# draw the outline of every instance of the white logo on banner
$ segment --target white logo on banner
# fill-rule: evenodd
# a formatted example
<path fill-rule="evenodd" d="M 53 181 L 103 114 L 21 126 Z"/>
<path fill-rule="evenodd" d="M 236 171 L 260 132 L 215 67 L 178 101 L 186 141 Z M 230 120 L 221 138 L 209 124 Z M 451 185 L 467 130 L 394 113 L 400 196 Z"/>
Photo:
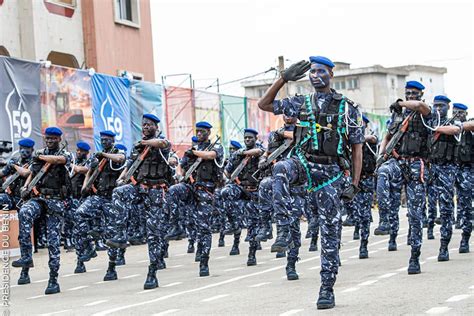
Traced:
<path fill-rule="evenodd" d="M 106 94 L 106 98 L 101 105 L 100 113 L 103 124 L 106 130 L 108 130 L 113 131 L 116 135 L 116 140 L 118 141 L 122 140 L 123 136 L 123 125 L 122 121 L 119 117 L 115 117 L 115 112 L 112 103 L 108 94 Z M 111 110 L 110 115 L 106 115 L 105 112 L 107 103 L 108 104 L 109 104 Z"/>
<path fill-rule="evenodd" d="M 22 138 L 30 137 L 32 133 L 32 122 L 31 115 L 27 112 L 24 104 L 22 99 L 18 93 L 18 103 L 15 109 L 15 104 L 12 105 L 10 110 L 10 103 L 15 102 L 12 98 L 17 91 L 14 88 L 8 95 L 6 99 L 5 105 L 5 109 L 7 114 L 9 118 L 10 125 L 10 129 L 11 141 L 15 147 L 15 140 Z"/>

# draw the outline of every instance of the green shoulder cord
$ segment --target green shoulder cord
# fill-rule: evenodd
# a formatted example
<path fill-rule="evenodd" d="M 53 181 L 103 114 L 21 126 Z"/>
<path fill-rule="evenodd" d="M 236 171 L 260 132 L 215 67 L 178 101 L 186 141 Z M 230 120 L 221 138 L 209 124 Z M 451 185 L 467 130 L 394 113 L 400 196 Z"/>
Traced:
<path fill-rule="evenodd" d="M 346 102 L 344 97 L 343 96 L 340 102 L 338 117 L 337 130 L 339 137 L 338 147 L 337 151 L 339 155 L 343 155 L 343 136 L 345 135 L 346 131 L 346 127 L 344 123 L 343 119 L 345 112 L 345 104 Z"/>

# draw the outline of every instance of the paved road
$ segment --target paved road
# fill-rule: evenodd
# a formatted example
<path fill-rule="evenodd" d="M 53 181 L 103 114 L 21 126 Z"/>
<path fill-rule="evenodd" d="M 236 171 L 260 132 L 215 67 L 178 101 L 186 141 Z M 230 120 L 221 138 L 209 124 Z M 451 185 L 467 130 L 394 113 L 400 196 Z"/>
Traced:
<path fill-rule="evenodd" d="M 119 280 L 110 282 L 102 282 L 107 265 L 106 252 L 100 252 L 98 257 L 87 264 L 87 274 L 74 275 L 75 259 L 74 253 L 63 253 L 61 257 L 60 284 L 62 293 L 50 296 L 43 295 L 48 276 L 46 250 L 34 255 L 35 267 L 31 272 L 32 284 L 23 286 L 15 285 L 21 269 L 12 269 L 11 307 L 9 311 L 12 315 L 35 314 L 68 315 L 131 315 L 202 315 L 206 314 L 223 315 L 310 315 L 314 314 L 341 315 L 422 314 L 444 313 L 454 315 L 474 315 L 474 254 L 458 254 L 460 230 L 455 230 L 453 239 L 450 245 L 450 261 L 440 263 L 436 261 L 439 245 L 439 232 L 434 240 L 425 240 L 422 249 L 422 274 L 409 276 L 406 271 L 410 250 L 406 245 L 407 223 L 405 216 L 401 216 L 402 220 L 399 240 L 399 250 L 391 253 L 386 250 L 388 238 L 384 236 L 371 236 L 369 244 L 370 258 L 365 260 L 358 259 L 359 241 L 352 241 L 352 228 L 343 228 L 342 263 L 335 288 L 336 309 L 317 312 L 315 305 L 319 288 L 319 275 L 320 263 L 319 252 L 308 252 L 309 239 L 304 240 L 297 268 L 300 277 L 299 281 L 286 281 L 284 269 L 287 259 L 276 259 L 269 249 L 272 242 L 263 243 L 263 250 L 257 253 L 258 266 L 246 267 L 247 243 L 241 243 L 241 256 L 229 256 L 232 238 L 227 237 L 225 248 L 212 248 L 210 264 L 211 277 L 198 278 L 198 263 L 194 263 L 194 255 L 186 254 L 186 241 L 172 242 L 166 269 L 158 272 L 160 287 L 154 290 L 142 291 L 148 265 L 146 246 L 135 246 L 128 249 L 126 255 L 127 265 L 118 268 Z M 217 245 L 217 235 L 214 235 L 213 245 Z M 307 227 L 303 224 L 303 232 Z"/>

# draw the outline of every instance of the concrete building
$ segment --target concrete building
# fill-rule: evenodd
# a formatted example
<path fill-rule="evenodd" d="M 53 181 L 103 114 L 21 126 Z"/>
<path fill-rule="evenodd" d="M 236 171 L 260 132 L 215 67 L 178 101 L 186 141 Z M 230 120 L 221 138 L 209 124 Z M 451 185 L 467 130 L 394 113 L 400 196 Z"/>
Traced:
<path fill-rule="evenodd" d="M 380 65 L 374 65 L 369 67 L 355 68 L 351 68 L 349 63 L 335 62 L 334 74 L 334 78 L 332 82 L 332 87 L 343 94 L 361 105 L 364 112 L 368 112 L 376 114 L 388 114 L 388 106 L 397 99 L 404 97 L 404 92 L 405 82 L 409 80 L 416 80 L 421 82 L 426 88 L 424 94 L 424 99 L 431 103 L 435 95 L 441 94 L 445 94 L 444 83 L 444 75 L 447 71 L 447 68 L 421 65 L 410 65 L 395 67 L 384 67 Z M 241 82 L 247 97 L 256 98 L 260 98 L 272 82 L 273 79 L 261 79 Z M 286 86 L 286 91 L 281 96 L 285 93 L 288 95 L 312 93 L 314 90 L 307 78 L 304 78 L 297 82 L 289 82 Z"/>
<path fill-rule="evenodd" d="M 0 0 L 0 55 L 4 55 L 34 61 L 49 60 L 54 64 L 76 68 L 93 68 L 98 72 L 114 75 L 121 75 L 124 71 L 128 71 L 137 79 L 144 79 L 148 81 L 154 81 L 154 69 L 150 9 L 150 0 Z"/>

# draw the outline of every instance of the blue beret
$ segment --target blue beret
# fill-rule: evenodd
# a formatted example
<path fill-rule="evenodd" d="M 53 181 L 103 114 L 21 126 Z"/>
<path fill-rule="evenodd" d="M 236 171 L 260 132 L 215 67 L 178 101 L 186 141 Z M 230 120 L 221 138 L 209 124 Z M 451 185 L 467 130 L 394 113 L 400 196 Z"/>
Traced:
<path fill-rule="evenodd" d="M 153 114 L 145 114 L 144 113 L 143 118 L 145 118 L 149 119 L 155 122 L 156 123 L 160 123 L 160 119 L 156 116 Z"/>
<path fill-rule="evenodd" d="M 420 90 L 424 90 L 425 88 L 420 82 L 416 81 L 410 81 L 406 82 L 406 84 L 405 88 L 412 88 Z"/>
<path fill-rule="evenodd" d="M 115 137 L 116 135 L 113 131 L 107 130 L 103 131 L 102 132 L 101 130 L 100 135 L 103 136 Z"/>
<path fill-rule="evenodd" d="M 362 118 L 365 123 L 369 123 L 370 121 L 368 117 L 364 115 L 362 115 Z"/>
<path fill-rule="evenodd" d="M 461 103 L 453 103 L 453 108 L 454 108 L 466 111 L 468 110 L 468 107 L 465 105 Z"/>
<path fill-rule="evenodd" d="M 121 144 L 115 144 L 115 148 L 116 148 L 120 150 L 127 151 L 127 147 Z"/>
<path fill-rule="evenodd" d="M 18 145 L 19 143 L 19 146 L 30 148 L 34 147 L 35 143 L 33 139 L 28 138 L 24 138 L 24 139 L 19 140 Z"/>
<path fill-rule="evenodd" d="M 258 135 L 258 131 L 254 130 L 256 129 L 247 128 L 245 130 L 244 128 L 244 133 L 251 133 L 255 135 Z"/>
<path fill-rule="evenodd" d="M 242 147 L 242 145 L 240 144 L 241 143 L 235 140 L 231 140 L 230 143 L 231 146 L 237 149 L 241 149 Z"/>
<path fill-rule="evenodd" d="M 62 135 L 62 131 L 57 127 L 49 127 L 45 129 L 45 135 L 60 136 Z"/>
<path fill-rule="evenodd" d="M 82 141 L 78 141 L 76 145 L 78 149 L 80 149 L 86 151 L 90 151 L 91 148 L 90 145 L 85 142 Z"/>
<path fill-rule="evenodd" d="M 310 56 L 309 59 L 311 63 L 316 63 L 325 65 L 331 68 L 332 68 L 335 66 L 333 62 L 329 59 L 325 57 L 321 56 Z"/>
<path fill-rule="evenodd" d="M 201 122 L 197 122 L 195 126 L 197 127 L 195 128 L 200 128 L 211 129 L 212 127 L 213 126 L 209 123 L 204 121 L 199 121 Z"/>
<path fill-rule="evenodd" d="M 198 141 L 198 140 L 197 136 L 192 136 L 191 140 L 193 143 L 197 143 Z"/>
<path fill-rule="evenodd" d="M 451 101 L 449 98 L 443 95 L 438 95 L 434 97 L 434 101 L 438 101 L 448 103 L 452 102 Z"/>

